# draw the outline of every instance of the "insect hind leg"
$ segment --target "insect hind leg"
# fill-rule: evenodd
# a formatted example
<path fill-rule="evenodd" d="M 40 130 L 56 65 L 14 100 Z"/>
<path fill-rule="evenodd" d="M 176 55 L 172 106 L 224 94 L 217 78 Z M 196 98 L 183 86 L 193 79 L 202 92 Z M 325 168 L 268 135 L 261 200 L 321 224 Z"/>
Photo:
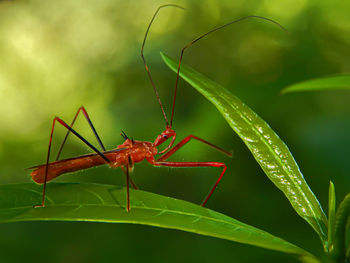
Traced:
<path fill-rule="evenodd" d="M 97 140 L 102 150 L 102 151 L 106 151 L 106 150 L 95 128 L 84 106 L 81 106 L 78 110 L 74 117 L 72 123 L 71 121 L 70 127 L 72 128 L 80 112 L 82 112 L 87 121 Z M 58 152 L 55 160 L 57 161 L 58 160 L 60 156 L 67 139 L 70 133 L 71 133 L 69 129 L 68 130 L 63 140 Z"/>
<path fill-rule="evenodd" d="M 48 149 L 46 161 L 45 173 L 45 177 L 43 186 L 42 199 L 42 203 L 38 205 L 34 205 L 33 207 L 44 207 L 45 205 L 46 185 L 49 166 L 49 162 L 51 149 L 53 134 L 56 122 L 56 121 L 66 128 L 70 132 L 74 134 L 76 136 L 89 147 L 95 152 L 99 155 L 108 163 L 110 162 L 108 158 L 101 152 L 97 149 L 90 143 L 72 128 L 60 118 L 56 116 L 53 120 L 52 125 L 50 136 Z"/>

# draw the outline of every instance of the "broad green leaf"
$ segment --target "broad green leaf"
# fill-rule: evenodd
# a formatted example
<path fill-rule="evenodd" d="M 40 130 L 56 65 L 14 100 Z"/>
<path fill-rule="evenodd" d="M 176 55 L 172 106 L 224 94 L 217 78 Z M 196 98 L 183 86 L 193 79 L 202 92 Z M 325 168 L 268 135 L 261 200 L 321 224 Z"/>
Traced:
<path fill-rule="evenodd" d="M 231 127 L 239 136 L 247 146 L 268 177 L 286 196 L 297 213 L 310 224 L 320 237 L 325 247 L 327 239 L 327 219 L 317 199 L 309 187 L 304 178 L 287 146 L 269 126 L 269 125 L 245 104 L 223 87 L 187 66 L 182 64 L 180 76 L 215 105 L 224 117 Z M 173 71 L 177 72 L 178 63 L 164 54 L 161 55 L 166 63 Z"/>
<path fill-rule="evenodd" d="M 40 204 L 42 186 L 34 184 L 12 184 L 0 186 L 0 222 L 10 222 L 43 220 L 108 222 L 113 223 L 134 223 L 181 230 L 243 243 L 296 255 L 299 259 L 305 262 L 318 262 L 312 255 L 300 248 L 290 243 L 261 230 L 245 224 L 227 216 L 203 207 L 187 202 L 138 190 L 130 190 L 131 212 L 126 213 L 125 206 L 126 193 L 125 188 L 109 185 L 65 183 L 50 183 L 47 188 L 46 208 L 33 208 L 33 204 Z"/>
<path fill-rule="evenodd" d="M 319 78 L 305 81 L 290 85 L 281 91 L 282 94 L 294 92 L 314 91 L 329 90 L 335 90 L 350 89 L 350 75 L 339 75 L 335 76 L 332 76 L 323 78 Z"/>
<path fill-rule="evenodd" d="M 333 241 L 333 249 L 332 254 L 334 258 L 337 262 L 344 262 L 347 253 L 346 250 L 346 236 L 347 228 L 350 226 L 347 223 L 349 219 L 350 215 L 350 194 L 347 194 L 347 195 L 344 199 L 340 204 L 337 210 L 336 214 L 335 225 L 335 229 Z"/>
<path fill-rule="evenodd" d="M 330 181 L 329 188 L 329 197 L 328 216 L 328 251 L 332 251 L 333 247 L 333 242 L 335 227 L 336 206 L 336 202 L 335 189 L 334 185 L 332 181 Z"/>

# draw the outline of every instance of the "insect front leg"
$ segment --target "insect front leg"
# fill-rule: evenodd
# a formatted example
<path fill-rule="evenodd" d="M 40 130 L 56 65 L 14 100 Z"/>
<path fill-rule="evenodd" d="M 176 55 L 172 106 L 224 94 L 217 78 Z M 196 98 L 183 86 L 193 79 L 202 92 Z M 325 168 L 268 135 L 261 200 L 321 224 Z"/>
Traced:
<path fill-rule="evenodd" d="M 198 141 L 208 145 L 213 148 L 225 154 L 230 157 L 232 157 L 232 153 L 225 150 L 209 142 L 194 135 L 189 135 L 182 140 L 165 154 L 156 160 L 159 161 L 164 161 L 174 154 L 177 151 L 192 139 L 194 139 Z"/>
<path fill-rule="evenodd" d="M 201 204 L 201 206 L 205 206 L 205 205 L 215 190 L 217 186 L 222 178 L 227 168 L 227 167 L 224 163 L 218 162 L 171 162 L 157 161 L 153 159 L 147 159 L 152 165 L 157 166 L 178 167 L 222 167 L 223 169 L 219 177 L 214 185 L 211 189 L 210 191 Z"/>

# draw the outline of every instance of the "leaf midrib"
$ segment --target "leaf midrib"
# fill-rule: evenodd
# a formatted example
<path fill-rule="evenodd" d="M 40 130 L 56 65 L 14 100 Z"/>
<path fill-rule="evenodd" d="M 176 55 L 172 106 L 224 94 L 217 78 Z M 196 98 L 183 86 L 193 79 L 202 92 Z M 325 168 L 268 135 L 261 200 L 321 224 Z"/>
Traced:
<path fill-rule="evenodd" d="M 243 224 L 236 223 L 231 221 L 227 221 L 220 219 L 200 215 L 192 213 L 188 213 L 177 210 L 173 210 L 157 208 L 148 207 L 136 206 L 131 206 L 132 209 L 141 209 L 154 211 L 165 212 L 176 214 L 189 216 L 198 217 L 216 222 L 224 223 L 229 224 L 235 226 L 240 226 L 248 228 L 250 228 L 250 226 Z M 89 207 L 108 207 L 121 208 L 125 208 L 122 206 L 111 204 L 107 205 L 93 204 L 72 204 L 68 205 L 54 204 L 56 205 L 50 207 L 63 207 L 72 208 L 77 206 L 84 207 L 82 206 Z M 15 210 L 28 209 L 32 209 L 32 206 L 22 206 L 20 207 L 6 208 L 0 209 L 0 211 L 3 210 Z M 38 209 L 46 209 L 44 208 L 35 208 Z"/>

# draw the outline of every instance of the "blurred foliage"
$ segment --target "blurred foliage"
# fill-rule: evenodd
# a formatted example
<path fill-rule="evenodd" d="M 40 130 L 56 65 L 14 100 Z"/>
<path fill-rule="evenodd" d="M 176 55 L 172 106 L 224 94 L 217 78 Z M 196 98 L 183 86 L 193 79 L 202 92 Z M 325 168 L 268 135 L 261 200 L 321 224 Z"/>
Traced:
<path fill-rule="evenodd" d="M 283 94 L 291 92 L 299 92 L 312 91 L 335 90 L 345 90 L 350 89 L 350 75 L 348 74 L 343 74 L 345 75 L 340 75 L 324 77 L 315 79 L 308 80 L 293 84 L 283 89 L 281 92 Z"/>
<path fill-rule="evenodd" d="M 145 55 L 164 104 L 169 115 L 175 80 L 174 74 L 162 63 L 159 50 L 178 57 L 182 47 L 198 35 L 216 26 L 245 15 L 260 15 L 275 19 L 290 31 L 290 36 L 270 25 L 257 21 L 246 21 L 211 35 L 186 51 L 184 61 L 231 91 L 268 122 L 286 143 L 297 161 L 308 183 L 325 208 L 327 203 L 329 179 L 335 183 L 339 201 L 349 191 L 350 122 L 350 93 L 346 91 L 280 95 L 280 89 L 296 82 L 333 74 L 350 73 L 349 49 L 350 42 L 349 1 L 306 0 L 268 1 L 176 1 L 186 7 L 185 11 L 170 8 L 162 10 L 153 25 L 145 49 Z M 0 163 L 0 183 L 30 182 L 29 173 L 23 169 L 44 162 L 52 119 L 56 115 L 70 122 L 79 106 L 85 106 L 106 146 L 110 149 L 121 143 L 120 128 L 136 139 L 153 141 L 165 125 L 139 54 L 145 30 L 156 8 L 167 1 L 155 1 L 29 0 L 25 1 L 0 1 Z M 203 261 L 228 262 L 254 262 L 265 258 L 272 262 L 296 262 L 293 258 L 274 252 L 186 233 L 134 225 L 118 225 L 83 223 L 43 223 L 17 223 L 0 225 L 0 245 L 3 262 L 109 262 L 116 260 L 155 262 Z M 310 227 L 294 213 L 287 200 L 266 177 L 250 153 L 213 106 L 181 80 L 173 123 L 179 139 L 189 134 L 195 134 L 228 149 L 234 149 L 235 157 L 231 160 L 194 141 L 174 156 L 173 160 L 212 161 L 225 161 L 228 166 L 227 173 L 209 203 L 208 207 L 275 234 L 316 254 L 321 250 L 318 239 Z M 135 166 L 134 178 L 141 189 L 199 203 L 220 172 L 215 169 L 156 169 L 145 163 Z M 56 181 L 94 182 L 123 185 L 124 179 L 122 171 L 102 167 L 60 177 Z M 71 136 L 63 153 L 65 157 L 86 153 L 89 149 Z M 96 143 L 85 120 L 80 116 L 76 127 L 87 139 Z M 57 150 L 66 130 L 57 126 L 53 151 Z"/>

